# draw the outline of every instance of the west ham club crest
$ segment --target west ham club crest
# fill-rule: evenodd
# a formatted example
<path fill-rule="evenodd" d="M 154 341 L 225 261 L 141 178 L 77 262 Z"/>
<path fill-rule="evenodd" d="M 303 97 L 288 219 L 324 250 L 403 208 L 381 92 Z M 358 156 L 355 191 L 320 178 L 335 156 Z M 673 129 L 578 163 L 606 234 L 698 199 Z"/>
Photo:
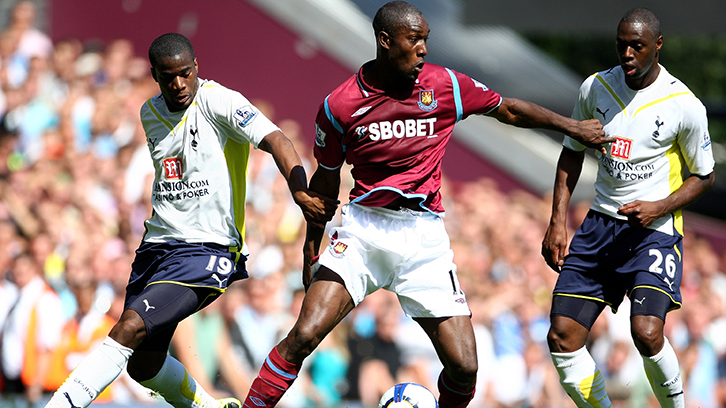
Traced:
<path fill-rule="evenodd" d="M 419 96 L 418 105 L 421 110 L 426 111 L 430 111 L 434 110 L 437 106 L 437 102 L 434 98 L 434 92 L 433 88 L 428 90 L 423 90 L 419 91 Z"/>

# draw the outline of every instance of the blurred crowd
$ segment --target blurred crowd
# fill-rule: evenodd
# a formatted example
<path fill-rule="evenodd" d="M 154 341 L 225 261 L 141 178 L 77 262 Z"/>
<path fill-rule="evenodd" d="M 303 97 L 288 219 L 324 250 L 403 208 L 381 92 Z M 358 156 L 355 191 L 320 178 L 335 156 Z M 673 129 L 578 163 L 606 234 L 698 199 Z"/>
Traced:
<path fill-rule="evenodd" d="M 124 291 L 133 257 L 144 231 L 142 222 L 151 215 L 150 196 L 153 168 L 138 114 L 142 103 L 159 92 L 142 51 L 123 38 L 104 44 L 87 44 L 75 39 L 52 41 L 34 27 L 35 10 L 31 1 L 16 4 L 9 26 L 0 34 L 0 349 L 0 406 L 17 406 L 44 401 L 86 354 L 102 341 L 122 311 Z M 445 214 L 460 279 L 471 308 L 478 346 L 480 372 L 477 393 L 470 407 L 515 408 L 575 407 L 561 388 L 546 346 L 551 290 L 558 276 L 545 265 L 539 251 L 551 208 L 550 197 L 539 197 L 523 191 L 504 192 L 494 179 L 483 178 L 474 182 L 444 181 Z M 254 149 L 249 164 L 246 238 L 251 254 L 246 264 L 251 278 L 234 283 L 218 301 L 180 324 L 170 350 L 211 395 L 243 397 L 270 349 L 286 334 L 295 320 L 304 295 L 300 276 L 304 221 L 270 155 Z M 313 353 L 299 379 L 279 405 L 286 407 L 373 407 L 386 389 L 397 382 L 415 381 L 434 390 L 441 366 L 424 332 L 401 312 L 394 295 L 382 290 L 368 297 Z M 679 355 L 688 406 L 707 408 L 726 407 L 726 253 L 719 253 L 698 231 L 688 230 L 684 242 L 683 309 L 669 314 L 665 332 Z M 629 306 L 625 301 L 616 315 L 606 310 L 593 328 L 588 346 L 601 369 L 615 407 L 657 407 L 628 331 Z M 123 373 L 96 402 L 120 405 L 161 404 L 160 400 Z M 302 136 L 300 123 L 275 116 L 274 107 L 261 99 L 252 101 L 292 139 L 312 174 L 311 146 Z M 579 225 L 590 203 L 577 203 L 570 216 L 571 228 Z M 351 180 L 345 178 L 340 202 L 346 202 Z"/>

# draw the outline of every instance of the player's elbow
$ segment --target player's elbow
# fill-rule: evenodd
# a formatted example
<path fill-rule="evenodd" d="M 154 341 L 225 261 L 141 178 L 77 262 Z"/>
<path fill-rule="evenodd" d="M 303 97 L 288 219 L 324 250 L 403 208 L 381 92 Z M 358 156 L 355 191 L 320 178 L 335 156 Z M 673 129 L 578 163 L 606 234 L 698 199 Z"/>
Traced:
<path fill-rule="evenodd" d="M 715 173 L 713 170 L 711 173 L 705 176 L 697 176 L 701 181 L 702 189 L 702 193 L 704 194 L 712 189 L 715 183 Z"/>
<path fill-rule="evenodd" d="M 502 102 L 496 109 L 489 113 L 489 115 L 497 120 L 502 123 L 517 126 L 518 117 L 515 112 L 515 110 L 518 100 L 511 98 L 502 98 Z"/>

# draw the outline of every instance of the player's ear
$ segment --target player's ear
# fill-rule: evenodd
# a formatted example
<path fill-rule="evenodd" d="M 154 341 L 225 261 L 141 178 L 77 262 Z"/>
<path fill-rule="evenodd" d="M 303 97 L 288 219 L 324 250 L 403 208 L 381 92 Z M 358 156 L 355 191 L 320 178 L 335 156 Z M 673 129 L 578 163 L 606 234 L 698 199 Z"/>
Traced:
<path fill-rule="evenodd" d="M 158 83 L 158 80 L 156 74 L 155 69 L 152 65 L 150 69 L 152 78 Z"/>
<path fill-rule="evenodd" d="M 390 45 L 391 37 L 386 31 L 381 30 L 380 32 L 379 30 L 377 37 L 378 45 L 383 48 L 388 49 L 390 49 Z"/>

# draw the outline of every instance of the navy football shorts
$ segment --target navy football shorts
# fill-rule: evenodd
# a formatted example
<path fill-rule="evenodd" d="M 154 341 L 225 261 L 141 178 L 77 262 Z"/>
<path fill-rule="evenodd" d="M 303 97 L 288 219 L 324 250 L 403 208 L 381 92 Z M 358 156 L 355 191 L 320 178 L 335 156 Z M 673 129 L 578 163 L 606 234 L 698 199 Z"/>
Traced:
<path fill-rule="evenodd" d="M 664 316 L 667 312 L 681 307 L 680 287 L 682 275 L 682 236 L 675 231 L 673 236 L 652 229 L 631 227 L 626 221 L 617 219 L 590 209 L 586 218 L 574 236 L 559 277 L 553 292 L 554 296 L 568 296 L 583 299 L 588 299 L 608 305 L 616 312 L 625 295 L 632 297 L 636 288 L 638 296 L 646 289 L 658 291 L 657 297 L 667 296 L 667 301 L 659 301 L 658 308 L 666 310 L 638 314 L 651 314 Z M 639 297 L 632 300 L 636 304 L 645 301 Z"/>
<path fill-rule="evenodd" d="M 249 277 L 244 267 L 246 257 L 228 247 L 215 244 L 187 243 L 175 241 L 166 243 L 151 243 L 143 242 L 137 250 L 130 277 L 126 290 L 125 309 L 133 309 L 144 319 L 148 338 L 152 337 L 160 331 L 171 327 L 172 334 L 177 323 L 210 303 L 226 290 L 230 282 Z"/>

